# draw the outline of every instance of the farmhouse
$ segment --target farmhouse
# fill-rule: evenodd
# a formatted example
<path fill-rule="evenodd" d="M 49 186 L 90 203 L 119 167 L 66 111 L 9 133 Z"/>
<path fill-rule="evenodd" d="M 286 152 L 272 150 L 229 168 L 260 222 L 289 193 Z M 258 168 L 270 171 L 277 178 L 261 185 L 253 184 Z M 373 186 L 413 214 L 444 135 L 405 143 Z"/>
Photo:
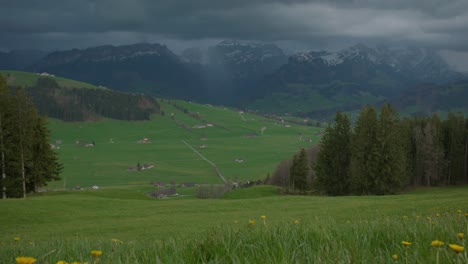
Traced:
<path fill-rule="evenodd" d="M 193 182 L 184 182 L 186 183 L 181 183 L 181 185 L 179 186 L 184 187 L 195 187 L 195 183 Z"/>
<path fill-rule="evenodd" d="M 157 187 L 161 188 L 166 186 L 166 183 L 162 182 L 154 182 L 151 184 L 155 187 Z"/>
<path fill-rule="evenodd" d="M 142 139 L 137 141 L 137 143 L 142 144 L 152 143 L 151 142 L 147 137 L 146 137 Z"/>
<path fill-rule="evenodd" d="M 174 188 L 167 188 L 169 189 L 164 189 L 152 191 L 153 192 L 148 193 L 148 195 L 155 198 L 159 198 L 161 199 L 166 197 L 170 195 L 177 195 L 176 189 Z"/>
<path fill-rule="evenodd" d="M 236 158 L 234 161 L 238 163 L 243 163 L 244 161 L 244 160 L 240 158 Z"/>

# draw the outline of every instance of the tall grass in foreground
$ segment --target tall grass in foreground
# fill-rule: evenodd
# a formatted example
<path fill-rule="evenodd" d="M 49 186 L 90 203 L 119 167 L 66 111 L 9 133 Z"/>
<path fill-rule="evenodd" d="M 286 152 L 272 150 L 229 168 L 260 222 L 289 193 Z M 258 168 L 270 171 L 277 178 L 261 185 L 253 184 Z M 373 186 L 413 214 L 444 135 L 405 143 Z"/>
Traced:
<path fill-rule="evenodd" d="M 121 241 L 115 238 L 97 241 L 91 241 L 84 238 L 65 238 L 59 241 L 26 241 L 20 238 L 0 242 L 0 263 L 14 263 L 17 256 L 29 256 L 37 259 L 36 263 L 56 263 L 61 260 L 70 263 L 74 261 L 92 263 L 266 263 L 468 263 L 465 234 L 468 234 L 468 214 L 461 212 L 448 212 L 430 216 L 416 215 L 397 217 L 376 215 L 374 219 L 351 219 L 344 225 L 337 225 L 332 218 L 318 218 L 305 221 L 298 219 L 292 219 L 281 224 L 270 225 L 268 215 L 257 219 L 233 219 L 232 224 L 220 226 L 198 239 L 173 239 L 163 240 L 157 237 L 153 240 L 137 241 Z M 448 245 L 455 244 L 465 248 L 458 253 Z M 102 255 L 97 257 L 90 254 L 92 250 L 102 251 Z"/>

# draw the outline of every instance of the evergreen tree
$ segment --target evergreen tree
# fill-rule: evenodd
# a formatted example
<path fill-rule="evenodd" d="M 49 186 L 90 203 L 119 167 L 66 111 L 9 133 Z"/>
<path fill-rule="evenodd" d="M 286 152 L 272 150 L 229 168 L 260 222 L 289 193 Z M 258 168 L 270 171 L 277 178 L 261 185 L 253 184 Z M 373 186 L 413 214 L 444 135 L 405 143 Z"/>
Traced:
<path fill-rule="evenodd" d="M 8 97 L 7 91 L 6 82 L 0 74 L 0 158 L 1 176 L 0 187 L 2 191 L 2 198 L 6 200 L 6 169 L 5 152 L 6 152 L 4 139 L 4 135 L 6 131 L 5 123 L 6 119 L 6 113 L 7 95 Z"/>
<path fill-rule="evenodd" d="M 334 126 L 329 126 L 327 127 L 320 143 L 320 152 L 318 153 L 317 162 L 314 167 L 316 175 L 316 187 L 320 190 L 330 195 L 345 195 L 349 193 L 350 189 L 350 171 L 351 151 L 350 147 L 351 135 L 351 128 L 349 120 L 347 116 L 338 112 L 337 112 Z"/>
<path fill-rule="evenodd" d="M 22 89 L 17 88 L 12 96 L 10 90 L 6 88 L 6 84 L 0 75 L 0 157 L 2 178 L 0 182 L 2 193 L 2 198 L 13 197 L 25 197 L 26 193 L 37 191 L 39 187 L 44 186 L 49 180 L 57 180 L 60 171 L 61 165 L 58 164 L 56 154 L 52 150 L 49 144 L 48 131 L 44 119 L 40 117 Z"/>
<path fill-rule="evenodd" d="M 304 191 L 308 189 L 307 177 L 309 173 L 310 169 L 308 162 L 307 155 L 305 149 L 301 149 L 299 153 L 294 156 L 292 165 L 290 169 L 290 181 L 292 185 L 293 189 L 297 189 L 301 191 Z"/>
<path fill-rule="evenodd" d="M 446 184 L 453 184 L 462 183 L 464 180 L 464 170 L 465 148 L 465 121 L 463 115 L 459 113 L 455 114 L 456 113 L 449 112 L 447 119 L 443 123 L 443 140 L 446 153 L 445 156 L 447 160 L 448 166 L 447 177 Z"/>
<path fill-rule="evenodd" d="M 380 170 L 379 167 L 378 152 L 377 129 L 377 119 L 376 112 L 374 107 L 370 107 L 368 108 L 363 108 L 359 115 L 351 142 L 351 188 L 352 192 L 358 195 L 365 195 L 372 194 L 377 176 Z"/>
<path fill-rule="evenodd" d="M 382 195 L 395 193 L 401 189 L 404 184 L 403 182 L 406 168 L 405 160 L 405 153 L 401 139 L 402 135 L 397 113 L 389 104 L 384 104 L 381 109 L 378 123 L 376 139 L 376 156 L 377 160 L 375 164 L 378 169 L 378 173 L 374 174 L 374 181 L 371 182 L 372 188 L 371 193 Z"/>

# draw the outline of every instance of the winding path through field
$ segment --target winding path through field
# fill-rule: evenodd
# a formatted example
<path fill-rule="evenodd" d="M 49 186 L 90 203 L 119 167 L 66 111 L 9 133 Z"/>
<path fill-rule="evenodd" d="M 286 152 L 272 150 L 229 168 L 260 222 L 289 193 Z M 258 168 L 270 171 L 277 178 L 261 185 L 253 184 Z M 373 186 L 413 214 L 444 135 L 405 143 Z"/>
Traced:
<path fill-rule="evenodd" d="M 190 148 L 198 155 L 203 159 L 209 163 L 211 165 L 212 165 L 216 173 L 223 182 L 224 184 L 228 183 L 222 175 L 217 166 L 212 162 L 205 157 L 199 152 L 184 140 L 181 141 Z"/>

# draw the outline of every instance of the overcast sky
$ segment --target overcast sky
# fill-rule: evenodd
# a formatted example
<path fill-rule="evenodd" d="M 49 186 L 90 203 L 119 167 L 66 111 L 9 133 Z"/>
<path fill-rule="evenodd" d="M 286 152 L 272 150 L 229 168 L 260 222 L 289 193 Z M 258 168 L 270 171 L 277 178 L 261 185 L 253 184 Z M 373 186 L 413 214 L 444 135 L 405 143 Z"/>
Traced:
<path fill-rule="evenodd" d="M 317 49 L 334 50 L 358 43 L 370 45 L 383 44 L 390 46 L 406 46 L 427 47 L 439 50 L 458 68 L 468 71 L 468 0 L 254 0 L 0 0 L 0 50 L 25 49 L 59 50 L 109 44 L 116 45 L 140 42 L 156 42 L 166 44 L 172 49 L 177 52 L 186 47 L 210 45 L 223 39 L 232 39 L 273 42 L 291 51 Z"/>

